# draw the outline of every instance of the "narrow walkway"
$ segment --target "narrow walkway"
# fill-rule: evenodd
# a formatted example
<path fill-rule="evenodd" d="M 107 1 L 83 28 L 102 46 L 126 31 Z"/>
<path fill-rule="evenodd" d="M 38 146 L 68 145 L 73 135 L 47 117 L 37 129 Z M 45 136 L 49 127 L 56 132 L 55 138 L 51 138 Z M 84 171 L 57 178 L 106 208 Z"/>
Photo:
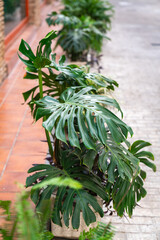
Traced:
<path fill-rule="evenodd" d="M 131 219 L 112 217 L 110 219 L 115 226 L 118 232 L 114 240 L 160 240 L 160 131 L 159 127 L 160 123 L 160 0 L 127 0 L 121 1 L 113 0 L 111 1 L 115 7 L 115 16 L 111 31 L 109 35 L 111 41 L 106 44 L 103 50 L 103 73 L 119 82 L 119 89 L 116 90 L 116 97 L 120 104 L 124 113 L 124 120 L 133 128 L 134 134 L 132 141 L 139 139 L 143 139 L 152 143 L 152 146 L 148 149 L 153 152 L 155 156 L 155 162 L 157 166 L 157 172 L 153 173 L 151 170 L 147 170 L 147 179 L 145 185 L 148 193 L 147 197 L 140 202 L 140 207 L 137 206 Z M 107 216 L 104 221 L 110 221 Z"/>
<path fill-rule="evenodd" d="M 27 171 L 34 163 L 43 163 L 48 149 L 47 144 L 40 140 L 45 140 L 44 132 L 41 121 L 34 124 L 27 104 L 23 105 L 24 101 L 22 95 L 22 93 L 28 90 L 35 85 L 35 81 L 23 79 L 25 68 L 24 64 L 18 60 L 17 51 L 22 38 L 30 44 L 35 49 L 38 43 L 52 28 L 48 27 L 45 21 L 47 14 L 60 7 L 57 1 L 54 6 L 48 5 L 44 6 L 42 12 L 42 24 L 38 29 L 34 26 L 28 25 L 25 30 L 6 52 L 6 56 L 5 57 L 8 64 L 9 75 L 5 80 L 0 87 L 0 200 L 15 200 L 15 195 L 19 190 L 16 182 L 24 184 L 27 176 Z M 60 49 L 57 52 L 58 56 L 61 51 Z"/>

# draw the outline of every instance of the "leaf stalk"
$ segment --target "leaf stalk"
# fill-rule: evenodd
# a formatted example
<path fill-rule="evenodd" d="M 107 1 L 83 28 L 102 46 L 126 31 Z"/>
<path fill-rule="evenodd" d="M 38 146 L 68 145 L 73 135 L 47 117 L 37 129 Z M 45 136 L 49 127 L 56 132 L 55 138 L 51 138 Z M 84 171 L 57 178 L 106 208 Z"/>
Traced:
<path fill-rule="evenodd" d="M 40 96 L 41 100 L 43 97 L 43 88 L 42 77 L 42 73 L 41 69 L 38 69 L 39 86 Z M 51 157 L 53 157 L 53 149 L 51 141 L 49 134 L 49 133 L 45 128 L 45 132 L 48 145 L 49 149 L 49 154 L 50 152 Z M 46 116 L 44 116 L 43 119 L 44 122 L 46 120 Z"/>

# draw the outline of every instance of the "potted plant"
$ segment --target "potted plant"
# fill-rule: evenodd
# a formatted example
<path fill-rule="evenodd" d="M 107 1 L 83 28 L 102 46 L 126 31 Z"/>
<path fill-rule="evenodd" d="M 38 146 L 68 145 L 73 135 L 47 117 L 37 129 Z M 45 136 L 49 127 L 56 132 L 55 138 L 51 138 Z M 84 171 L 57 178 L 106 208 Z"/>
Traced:
<path fill-rule="evenodd" d="M 142 150 L 151 143 L 139 140 L 130 145 L 127 139 L 128 134 L 133 135 L 132 129 L 113 113 L 113 109 L 117 109 L 123 116 L 119 103 L 105 94 L 101 95 L 102 91 L 108 93 L 110 89 L 114 89 L 117 83 L 99 74 L 87 73 L 82 67 L 80 68 L 76 65 L 65 65 L 65 56 L 61 57 L 58 65 L 55 61 L 55 54 L 51 54 L 51 43 L 57 34 L 53 31 L 40 41 L 35 55 L 28 44 L 22 40 L 20 45 L 19 50 L 26 58 L 19 57 L 27 67 L 26 79 L 38 79 L 39 83 L 33 88 L 23 94 L 25 101 L 31 97 L 29 103 L 33 116 L 36 121 L 43 117 L 43 127 L 45 128 L 50 154 L 50 165 L 46 164 L 41 164 L 33 167 L 27 171 L 31 174 L 26 181 L 26 187 L 33 186 L 31 197 L 38 210 L 44 199 L 50 199 L 54 191 L 56 195 L 52 213 L 52 221 L 57 225 L 62 226 L 62 217 L 66 227 L 70 222 L 74 230 L 80 228 L 80 215 L 82 214 L 84 221 L 87 226 L 96 221 L 95 211 L 103 218 L 104 213 L 96 198 L 98 196 L 107 207 L 111 204 L 120 217 L 126 212 L 130 217 L 138 201 L 146 195 L 146 191 L 142 185 L 146 177 L 146 172 L 142 169 L 141 164 L 142 163 L 156 171 L 156 167 L 151 160 L 154 160 L 153 153 Z M 48 185 L 48 186 L 35 189 L 35 185 L 39 185 L 60 176 L 63 181 L 67 176 L 81 183 L 84 189 L 72 189 L 67 186 Z"/>
<path fill-rule="evenodd" d="M 77 61 L 79 59 L 83 60 L 87 60 L 87 53 L 91 50 L 96 52 L 100 54 L 102 46 L 103 38 L 107 38 L 105 34 L 110 28 L 111 22 L 111 18 L 113 11 L 113 6 L 107 2 L 105 4 L 103 1 L 95 0 L 85 1 L 87 0 L 81 0 L 79 1 L 62 1 L 65 5 L 64 9 L 61 10 L 59 15 L 56 11 L 49 14 L 46 20 L 49 26 L 58 24 L 62 24 L 62 29 L 58 33 L 58 37 L 56 47 L 60 45 L 66 53 L 69 58 L 73 61 Z M 106 13 L 109 12 L 109 14 Z"/>

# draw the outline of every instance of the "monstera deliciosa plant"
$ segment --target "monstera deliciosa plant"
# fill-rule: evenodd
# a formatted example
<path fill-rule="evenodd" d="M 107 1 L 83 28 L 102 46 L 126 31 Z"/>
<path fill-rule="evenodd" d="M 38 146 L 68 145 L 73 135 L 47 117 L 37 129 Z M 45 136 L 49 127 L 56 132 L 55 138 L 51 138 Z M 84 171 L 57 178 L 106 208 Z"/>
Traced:
<path fill-rule="evenodd" d="M 43 127 L 45 128 L 50 155 L 50 164 L 39 164 L 29 169 L 30 176 L 26 179 L 26 187 L 32 186 L 32 192 L 31 197 L 37 209 L 40 209 L 43 200 L 50 199 L 54 191 L 56 195 L 51 216 L 54 223 L 62 226 L 62 218 L 66 226 L 69 226 L 70 219 L 74 229 L 78 229 L 80 225 L 80 218 L 81 212 L 86 225 L 96 221 L 95 211 L 99 213 L 102 218 L 104 214 L 102 208 L 99 204 L 96 197 L 101 198 L 106 206 L 112 204 L 119 217 L 126 213 L 131 216 L 138 201 L 146 195 L 146 191 L 143 186 L 144 181 L 146 177 L 146 173 L 142 168 L 142 164 L 156 171 L 156 167 L 152 162 L 154 158 L 152 153 L 142 149 L 150 145 L 150 143 L 140 140 L 130 144 L 127 139 L 128 134 L 133 135 L 132 129 L 114 114 L 115 110 L 120 112 L 122 117 L 122 112 L 118 102 L 109 96 L 109 91 L 114 89 L 118 85 L 115 81 L 105 77 L 100 74 L 87 72 L 85 68 L 74 65 L 65 65 L 65 57 L 61 56 L 58 65 L 55 60 L 56 55 L 52 53 L 51 48 L 52 39 L 57 37 L 56 33 L 52 30 L 45 38 L 40 41 L 35 54 L 26 42 L 22 40 L 19 48 L 20 58 L 26 66 L 26 72 L 25 79 L 32 79 L 38 81 L 37 85 L 23 94 L 24 100 L 28 102 L 35 121 L 43 118 Z M 68 177 L 79 182 L 84 187 L 81 189 L 74 189 L 67 186 L 47 185 L 44 183 L 58 177 L 63 181 Z M 35 188 L 36 185 L 40 185 L 40 188 Z"/>
<path fill-rule="evenodd" d="M 54 12 L 48 15 L 46 20 L 49 26 L 58 24 L 62 24 L 62 29 L 58 33 L 58 37 L 56 46 L 60 45 L 67 54 L 67 55 L 73 62 L 83 57 L 87 54 L 89 50 L 93 50 L 98 53 L 101 52 L 102 44 L 104 38 L 107 38 L 105 34 L 110 29 L 111 23 L 111 19 L 113 12 L 113 6 L 107 1 L 93 0 L 67 1 L 63 1 L 64 5 L 64 9 L 61 10 L 60 13 Z"/>

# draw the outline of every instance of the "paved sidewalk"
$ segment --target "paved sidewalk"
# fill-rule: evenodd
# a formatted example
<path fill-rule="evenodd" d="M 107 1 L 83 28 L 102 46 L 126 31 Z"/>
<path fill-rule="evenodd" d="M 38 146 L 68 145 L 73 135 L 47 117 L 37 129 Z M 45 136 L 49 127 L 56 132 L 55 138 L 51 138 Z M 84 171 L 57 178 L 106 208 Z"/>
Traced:
<path fill-rule="evenodd" d="M 148 149 L 153 152 L 155 156 L 155 162 L 157 166 L 157 172 L 153 173 L 151 170 L 147 170 L 147 179 L 145 185 L 148 193 L 147 197 L 140 202 L 140 207 L 137 207 L 131 219 L 112 217 L 110 218 L 118 232 L 114 240 L 160 240 L 160 127 L 159 129 L 160 121 L 160 0 L 133 0 L 121 1 L 113 0 L 111 1 L 115 6 L 115 16 L 112 28 L 109 36 L 112 40 L 104 45 L 102 62 L 103 64 L 103 73 L 111 77 L 119 82 L 119 89 L 116 90 L 116 97 L 120 104 L 124 113 L 124 121 L 128 123 L 133 129 L 134 133 L 133 141 L 138 139 L 142 139 L 151 142 L 152 146 Z M 107 216 L 105 221 L 110 220 Z"/>

